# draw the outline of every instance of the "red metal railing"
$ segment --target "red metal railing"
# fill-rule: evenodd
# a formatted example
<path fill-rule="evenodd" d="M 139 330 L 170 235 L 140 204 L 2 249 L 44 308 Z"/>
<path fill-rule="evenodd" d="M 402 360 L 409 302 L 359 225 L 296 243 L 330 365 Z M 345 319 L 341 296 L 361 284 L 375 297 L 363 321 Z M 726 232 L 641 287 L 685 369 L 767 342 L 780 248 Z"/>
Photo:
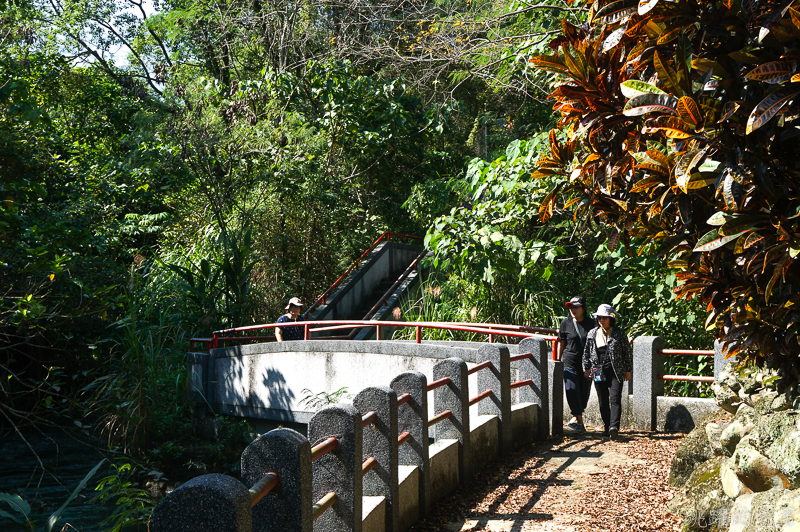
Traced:
<path fill-rule="evenodd" d="M 411 397 L 409 393 L 405 393 L 398 397 L 398 407 L 403 405 L 411 400 Z"/>
<path fill-rule="evenodd" d="M 451 410 L 447 410 L 429 419 L 428 423 L 428 427 L 432 426 L 453 416 Z"/>
<path fill-rule="evenodd" d="M 374 411 L 370 411 L 368 412 L 362 416 L 362 428 L 366 427 L 377 420 L 377 413 Z"/>
<path fill-rule="evenodd" d="M 519 381 L 512 383 L 511 382 L 510 388 L 513 389 L 526 386 L 532 386 L 533 382 L 531 378 L 526 380 Z"/>
<path fill-rule="evenodd" d="M 672 381 L 695 382 L 702 382 L 709 383 L 714 382 L 714 376 L 697 376 L 675 375 L 657 375 L 656 380 Z M 701 356 L 715 356 L 715 350 L 699 350 L 677 349 L 663 349 L 658 352 L 664 355 Z"/>
<path fill-rule="evenodd" d="M 318 518 L 330 507 L 337 502 L 338 498 L 337 494 L 334 492 L 329 492 L 316 503 L 312 506 L 312 520 L 316 520 Z"/>
<path fill-rule="evenodd" d="M 334 450 L 338 447 L 338 439 L 335 437 L 330 437 L 325 440 L 311 449 L 311 461 L 313 462 L 330 452 Z"/>
<path fill-rule="evenodd" d="M 417 240 L 422 240 L 421 237 L 386 231 L 382 234 L 349 268 L 306 310 L 303 316 L 305 316 L 314 309 L 321 304 L 325 304 L 327 296 L 354 270 L 357 270 L 360 264 L 366 257 L 370 253 L 371 253 L 384 238 L 389 242 L 392 236 L 412 239 Z"/>
<path fill-rule="evenodd" d="M 472 406 L 485 399 L 489 397 L 493 394 L 493 390 L 484 390 L 486 391 L 480 393 L 469 400 L 469 406 Z"/>
<path fill-rule="evenodd" d="M 373 469 L 377 464 L 377 460 L 373 457 L 369 457 L 366 461 L 363 462 L 362 467 L 362 476 L 366 475 L 369 471 Z"/>
<path fill-rule="evenodd" d="M 398 438 L 398 446 L 402 445 L 411 439 L 411 435 L 410 433 L 406 431 L 401 434 Z"/>
<path fill-rule="evenodd" d="M 279 327 L 304 327 L 304 340 L 310 340 L 313 333 L 335 330 L 370 327 L 389 327 L 402 328 L 415 327 L 417 343 L 421 343 L 421 332 L 423 328 L 431 329 L 448 330 L 486 334 L 491 337 L 495 335 L 522 338 L 537 336 L 552 341 L 554 350 L 558 337 L 541 334 L 535 334 L 541 331 L 552 331 L 552 329 L 532 328 L 509 325 L 487 324 L 460 324 L 453 322 L 407 322 L 385 321 L 345 320 L 321 320 L 319 321 L 306 321 L 292 325 L 284 323 L 272 323 L 233 328 L 214 331 L 212 338 L 190 338 L 190 349 L 194 348 L 194 343 L 199 342 L 207 344 L 210 350 L 219 347 L 221 343 L 227 343 L 252 339 L 271 338 L 258 336 L 223 336 L 229 334 Z"/>
<path fill-rule="evenodd" d="M 468 370 L 468 374 L 473 374 L 483 369 L 490 367 L 492 363 L 491 362 L 490 360 L 487 360 L 483 362 L 474 366 Z"/>
<path fill-rule="evenodd" d="M 249 490 L 251 502 L 251 507 L 253 507 L 276 486 L 279 484 L 279 478 L 277 473 L 269 472 L 251 488 Z"/>
<path fill-rule="evenodd" d="M 427 385 L 427 391 L 429 392 L 434 390 L 442 386 L 448 385 L 452 383 L 451 377 L 445 377 L 435 381 Z"/>

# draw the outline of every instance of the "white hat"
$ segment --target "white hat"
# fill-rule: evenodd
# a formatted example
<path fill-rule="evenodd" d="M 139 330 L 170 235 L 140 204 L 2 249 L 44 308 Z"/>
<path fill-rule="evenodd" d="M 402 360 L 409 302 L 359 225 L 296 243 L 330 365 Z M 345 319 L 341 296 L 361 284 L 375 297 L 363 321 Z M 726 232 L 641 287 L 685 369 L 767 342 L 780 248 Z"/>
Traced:
<path fill-rule="evenodd" d="M 613 308 L 610 304 L 600 304 L 596 312 L 592 316 L 595 320 L 599 316 L 612 317 L 610 318 L 616 319 L 617 315 Z"/>
<path fill-rule="evenodd" d="M 285 309 L 289 310 L 291 306 L 295 306 L 299 307 L 304 308 L 305 306 L 298 297 L 294 297 L 289 300 L 289 301 Z"/>

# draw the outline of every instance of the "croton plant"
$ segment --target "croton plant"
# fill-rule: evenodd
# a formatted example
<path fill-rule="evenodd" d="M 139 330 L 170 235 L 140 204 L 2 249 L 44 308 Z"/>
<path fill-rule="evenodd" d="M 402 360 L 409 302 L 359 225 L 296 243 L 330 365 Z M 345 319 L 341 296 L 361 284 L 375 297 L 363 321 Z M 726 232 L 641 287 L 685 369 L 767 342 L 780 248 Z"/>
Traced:
<path fill-rule="evenodd" d="M 707 329 L 714 331 L 727 347 L 727 353 L 788 370 L 798 366 L 800 319 L 800 158 L 800 1 L 718 0 L 596 0 L 590 5 L 587 23 L 580 27 L 563 22 L 561 34 L 550 43 L 551 53 L 529 59 L 537 67 L 558 73 L 551 95 L 560 118 L 558 127 L 569 134 L 565 143 L 551 134 L 549 155 L 540 159 L 533 177 L 562 175 L 563 179 L 542 201 L 539 216 L 546 221 L 558 206 L 574 210 L 576 216 L 590 216 L 613 226 L 612 243 L 621 240 L 631 253 L 663 253 L 680 278 L 678 297 L 698 297 L 708 308 Z"/>

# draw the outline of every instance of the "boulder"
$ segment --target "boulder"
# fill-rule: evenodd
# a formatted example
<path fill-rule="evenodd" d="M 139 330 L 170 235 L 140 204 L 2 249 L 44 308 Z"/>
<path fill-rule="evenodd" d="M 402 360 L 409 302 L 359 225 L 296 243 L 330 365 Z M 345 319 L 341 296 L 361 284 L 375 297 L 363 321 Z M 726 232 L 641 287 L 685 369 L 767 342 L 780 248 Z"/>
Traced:
<path fill-rule="evenodd" d="M 744 424 L 740 421 L 734 420 L 726 426 L 720 435 L 720 444 L 726 451 L 728 456 L 731 456 L 739 443 L 754 427 L 753 423 Z"/>
<path fill-rule="evenodd" d="M 781 530 L 776 527 L 774 517 L 775 509 L 779 502 L 786 492 L 782 489 L 760 493 L 745 494 L 736 499 L 730 510 L 730 525 L 729 532 L 777 532 Z"/>
<path fill-rule="evenodd" d="M 729 462 L 731 468 L 744 485 L 753 492 L 761 492 L 776 489 L 784 489 L 789 487 L 788 479 L 776 466 L 772 461 L 748 444 L 743 442 L 738 445 Z"/>
<path fill-rule="evenodd" d="M 730 456 L 731 454 L 725 446 L 721 442 L 721 437 L 725 426 L 718 423 L 712 423 L 707 424 L 705 428 L 706 433 L 711 449 L 715 456 Z"/>
<path fill-rule="evenodd" d="M 697 467 L 715 456 L 706 431 L 706 425 L 716 420 L 721 413 L 717 411 L 704 417 L 698 424 L 683 440 L 674 455 L 670 472 L 669 485 L 676 487 L 683 486 Z"/>
<path fill-rule="evenodd" d="M 777 502 L 773 516 L 775 529 L 780 532 L 800 532 L 800 490 L 791 490 L 783 493 Z"/>
<path fill-rule="evenodd" d="M 670 502 L 667 507 L 667 512 L 683 517 L 683 532 L 708 531 L 727 531 L 727 525 L 722 526 L 723 517 L 727 516 L 734 500 L 725 494 L 720 479 L 720 467 L 726 458 L 719 456 L 707 461 L 694 470 L 682 489 Z"/>
<path fill-rule="evenodd" d="M 720 467 L 720 478 L 723 488 L 723 490 L 728 497 L 734 499 L 746 493 L 751 493 L 752 491 L 743 484 L 731 466 L 730 460 L 724 460 Z"/>
<path fill-rule="evenodd" d="M 787 477 L 789 485 L 792 489 L 800 488 L 800 430 L 795 426 L 790 430 L 786 430 L 777 437 L 769 448 L 767 455 L 775 465 L 777 469 Z"/>
<path fill-rule="evenodd" d="M 714 382 L 711 387 L 717 406 L 731 413 L 736 413 L 737 410 L 742 401 L 738 394 L 730 389 L 730 387 Z"/>

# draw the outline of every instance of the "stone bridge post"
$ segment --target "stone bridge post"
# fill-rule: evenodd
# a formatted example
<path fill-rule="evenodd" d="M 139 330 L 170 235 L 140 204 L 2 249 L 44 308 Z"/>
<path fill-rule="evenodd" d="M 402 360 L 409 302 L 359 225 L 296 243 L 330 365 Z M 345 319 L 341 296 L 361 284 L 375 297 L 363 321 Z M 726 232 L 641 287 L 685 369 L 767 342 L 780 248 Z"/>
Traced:
<path fill-rule="evenodd" d="M 468 370 L 465 360 L 453 357 L 440 361 L 433 367 L 433 377 L 434 381 L 447 377 L 451 378 L 451 384 L 434 389 L 434 406 L 436 416 L 450 409 L 453 416 L 437 424 L 435 430 L 436 440 L 449 439 L 457 439 L 459 443 L 459 476 L 460 484 L 464 485 L 472 479 L 472 454 L 469 409 Z"/>
<path fill-rule="evenodd" d="M 428 405 L 427 377 L 423 373 L 416 371 L 408 371 L 400 374 L 391 381 L 391 386 L 400 397 L 407 392 L 411 398 L 398 408 L 398 433 L 409 432 L 411 439 L 404 445 L 399 448 L 398 457 L 400 465 L 417 466 L 419 475 L 419 499 L 420 519 L 430 513 L 431 503 L 431 484 L 429 450 Z"/>
<path fill-rule="evenodd" d="M 362 532 L 362 417 L 352 405 L 342 403 L 321 408 L 311 419 L 308 426 L 308 438 L 312 446 L 317 445 L 332 436 L 338 439 L 338 447 L 312 463 L 312 501 L 318 501 L 330 492 L 335 492 L 338 498 L 336 502 L 316 520 L 315 527 L 328 532 Z"/>
<path fill-rule="evenodd" d="M 539 405 L 539 419 L 537 425 L 537 440 L 546 440 L 550 433 L 550 387 L 548 382 L 549 378 L 549 361 L 547 340 L 537 337 L 523 339 L 519 344 L 518 349 L 519 354 L 530 352 L 534 356 L 530 359 L 518 361 L 518 380 L 532 380 L 532 386 L 520 388 L 519 397 L 520 402 L 531 402 Z"/>
<path fill-rule="evenodd" d="M 663 394 L 664 388 L 664 381 L 656 378 L 664 373 L 663 338 L 654 336 L 635 337 L 633 344 L 633 403 L 632 407 L 633 417 L 633 427 L 638 430 L 653 431 L 657 430 L 657 398 Z"/>
<path fill-rule="evenodd" d="M 484 344 L 479 348 L 476 362 L 481 363 L 488 360 L 492 364 L 487 368 L 481 370 L 477 373 L 478 381 L 478 393 L 488 390 L 494 392 L 490 398 L 482 400 L 478 405 L 479 415 L 497 415 L 499 419 L 499 429 L 500 457 L 508 454 L 513 448 L 513 434 L 511 418 L 510 355 L 508 347 L 494 344 Z"/>
<path fill-rule="evenodd" d="M 312 532 L 312 489 L 311 447 L 307 439 L 293 429 L 282 428 L 273 430 L 258 437 L 243 451 L 241 459 L 241 473 L 244 483 L 249 486 L 256 485 L 269 471 L 278 474 L 279 485 L 275 488 L 253 507 L 253 532 L 281 532 L 287 530 L 306 532 Z"/>
<path fill-rule="evenodd" d="M 150 530 L 155 532 L 252 532 L 252 515 L 249 489 L 235 478 L 219 474 L 208 474 L 193 479 L 178 487 L 164 498 L 153 511 Z"/>
<path fill-rule="evenodd" d="M 371 411 L 376 412 L 378 419 L 363 429 L 362 442 L 362 463 L 373 456 L 378 463 L 363 479 L 363 494 L 367 496 L 383 496 L 385 501 L 385 532 L 393 532 L 398 529 L 399 517 L 398 432 L 398 418 L 397 393 L 390 387 L 368 387 L 357 394 L 352 402 L 362 417 Z"/>

